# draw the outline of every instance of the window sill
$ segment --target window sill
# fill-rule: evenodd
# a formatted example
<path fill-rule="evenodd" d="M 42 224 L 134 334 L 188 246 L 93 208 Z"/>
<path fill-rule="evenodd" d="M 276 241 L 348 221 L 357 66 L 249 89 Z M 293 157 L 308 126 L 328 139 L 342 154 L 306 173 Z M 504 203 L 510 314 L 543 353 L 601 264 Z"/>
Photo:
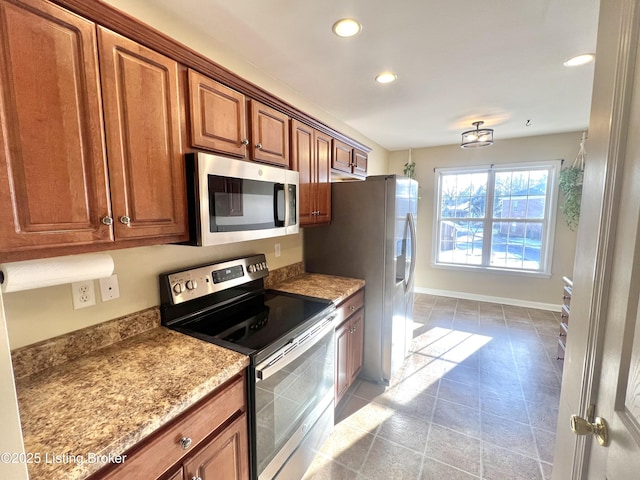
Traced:
<path fill-rule="evenodd" d="M 433 268 L 449 270 L 454 270 L 464 272 L 489 273 L 493 274 L 506 275 L 535 278 L 551 278 L 552 274 L 547 272 L 539 272 L 520 270 L 513 270 L 501 268 L 470 265 L 461 265 L 437 263 L 433 262 L 432 261 L 431 266 Z"/>

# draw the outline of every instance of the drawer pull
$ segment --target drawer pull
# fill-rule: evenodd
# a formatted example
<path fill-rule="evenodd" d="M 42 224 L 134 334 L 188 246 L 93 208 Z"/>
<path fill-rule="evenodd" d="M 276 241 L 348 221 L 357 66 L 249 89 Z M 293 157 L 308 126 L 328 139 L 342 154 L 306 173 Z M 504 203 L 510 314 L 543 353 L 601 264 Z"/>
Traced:
<path fill-rule="evenodd" d="M 350 309 L 352 312 L 356 310 L 356 306 L 352 305 L 351 304 Z"/>
<path fill-rule="evenodd" d="M 192 439 L 188 437 L 183 437 L 179 440 L 179 444 L 183 450 L 187 450 L 191 445 L 192 443 Z"/>
<path fill-rule="evenodd" d="M 563 300 L 570 300 L 571 298 L 571 296 L 563 295 Z"/>
<path fill-rule="evenodd" d="M 568 315 L 564 313 L 562 313 L 561 316 L 561 318 L 565 319 L 568 318 Z"/>
<path fill-rule="evenodd" d="M 192 480 L 202 480 L 202 478 L 198 476 L 194 476 L 193 478 L 192 476 Z"/>

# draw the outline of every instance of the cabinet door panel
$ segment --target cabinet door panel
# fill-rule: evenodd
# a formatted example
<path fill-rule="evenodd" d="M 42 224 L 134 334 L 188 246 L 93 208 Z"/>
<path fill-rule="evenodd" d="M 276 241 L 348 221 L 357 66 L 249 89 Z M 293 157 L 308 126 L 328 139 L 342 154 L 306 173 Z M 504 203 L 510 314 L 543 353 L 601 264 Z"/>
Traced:
<path fill-rule="evenodd" d="M 332 148 L 331 137 L 316 130 L 315 135 L 316 169 L 315 173 L 316 203 L 316 209 L 319 213 L 316 217 L 316 223 L 330 223 L 331 219 L 331 186 L 330 182 L 331 152 Z"/>
<path fill-rule="evenodd" d="M 368 156 L 366 153 L 356 149 L 353 149 L 353 173 L 362 176 L 366 176 L 367 172 Z"/>
<path fill-rule="evenodd" d="M 107 146 L 109 158 L 109 173 L 116 239 L 172 236 L 186 238 L 186 203 L 184 162 L 182 152 L 180 103 L 178 66 L 176 62 L 119 35 L 100 27 L 98 31 L 104 102 Z M 123 216 L 130 217 L 130 224 L 120 220 Z"/>
<path fill-rule="evenodd" d="M 202 480 L 248 480 L 248 445 L 247 422 L 246 413 L 242 415 L 184 464 L 187 479 L 198 478 Z"/>
<path fill-rule="evenodd" d="M 270 163 L 289 168 L 289 117 L 283 113 L 252 100 L 251 105 L 252 158 L 253 160 Z"/>
<path fill-rule="evenodd" d="M 315 222 L 315 217 L 312 212 L 315 210 L 314 171 L 315 160 L 314 143 L 314 129 L 293 119 L 292 124 L 292 167 L 299 172 L 299 222 L 301 226 L 310 225 Z"/>
<path fill-rule="evenodd" d="M 30 250 L 43 247 L 112 241 L 111 229 L 100 223 L 102 217 L 109 214 L 105 159 L 102 132 L 101 109 L 94 24 L 47 2 L 33 0 L 20 4 L 0 1 L 0 30 L 2 34 L 0 53 L 0 202 L 0 249 L 6 251 Z"/>
<path fill-rule="evenodd" d="M 333 145 L 332 168 L 341 171 L 349 173 L 353 172 L 352 171 L 352 147 L 344 143 L 334 139 L 333 141 Z"/>
<path fill-rule="evenodd" d="M 242 142 L 247 138 L 246 127 L 246 101 L 244 95 L 194 71 L 189 69 L 189 86 L 192 145 L 198 147 L 219 151 L 242 157 L 246 157 L 246 145 Z"/>
<path fill-rule="evenodd" d="M 335 362 L 336 362 L 335 371 L 335 396 L 334 401 L 336 406 L 345 393 L 350 385 L 350 378 L 349 367 L 350 357 L 349 353 L 350 349 L 349 343 L 351 334 L 349 330 L 349 320 L 336 329 Z"/>
<path fill-rule="evenodd" d="M 354 314 L 351 320 L 352 331 L 351 335 L 350 356 L 350 383 L 353 383 L 360 371 L 363 364 L 364 323 L 364 309 L 361 309 Z"/>

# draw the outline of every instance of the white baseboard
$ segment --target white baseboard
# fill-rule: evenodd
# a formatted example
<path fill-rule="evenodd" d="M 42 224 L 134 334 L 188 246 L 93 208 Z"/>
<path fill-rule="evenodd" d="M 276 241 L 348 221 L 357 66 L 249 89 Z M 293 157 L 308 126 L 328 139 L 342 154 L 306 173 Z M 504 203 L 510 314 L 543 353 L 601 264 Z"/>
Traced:
<path fill-rule="evenodd" d="M 440 290 L 420 287 L 415 287 L 414 291 L 418 293 L 469 300 L 473 300 L 485 302 L 495 303 L 532 308 L 557 312 L 561 312 L 561 305 L 516 299 L 491 296 L 451 291 Z"/>

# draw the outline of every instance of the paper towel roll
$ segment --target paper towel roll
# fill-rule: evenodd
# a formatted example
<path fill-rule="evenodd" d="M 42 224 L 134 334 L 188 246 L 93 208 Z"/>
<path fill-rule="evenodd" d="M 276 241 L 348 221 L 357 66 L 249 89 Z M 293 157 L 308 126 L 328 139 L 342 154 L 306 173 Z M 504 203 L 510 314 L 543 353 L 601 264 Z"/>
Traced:
<path fill-rule="evenodd" d="M 38 288 L 74 282 L 108 277 L 113 273 L 114 265 L 112 257 L 107 254 L 90 254 L 83 255 L 33 260 L 0 264 L 0 277 L 2 285 L 2 292 L 11 292 Z"/>

